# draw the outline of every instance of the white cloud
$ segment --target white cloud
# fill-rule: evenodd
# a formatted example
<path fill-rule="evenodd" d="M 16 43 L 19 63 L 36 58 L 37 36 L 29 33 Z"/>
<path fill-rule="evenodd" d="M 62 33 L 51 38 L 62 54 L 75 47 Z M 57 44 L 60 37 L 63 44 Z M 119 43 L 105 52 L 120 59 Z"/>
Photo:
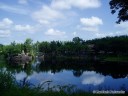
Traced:
<path fill-rule="evenodd" d="M 45 31 L 45 35 L 52 36 L 63 36 L 67 33 L 63 32 L 59 31 L 60 30 L 55 30 L 51 28 L 52 29 L 49 29 L 46 33 Z"/>
<path fill-rule="evenodd" d="M 8 18 L 4 18 L 4 19 L 0 21 L 0 38 L 9 37 L 11 33 L 11 26 L 13 25 L 13 21 Z"/>
<path fill-rule="evenodd" d="M 30 13 L 29 12 L 27 9 L 22 8 L 18 6 L 12 6 L 1 3 L 0 4 L 0 9 L 4 10 L 5 11 L 13 13 L 25 15 Z"/>
<path fill-rule="evenodd" d="M 8 25 L 13 24 L 13 21 L 8 18 L 4 18 L 3 20 L 3 24 L 4 23 Z"/>
<path fill-rule="evenodd" d="M 9 27 L 13 24 L 13 21 L 8 18 L 4 18 L 1 22 L 0 20 L 0 29 L 5 29 Z"/>
<path fill-rule="evenodd" d="M 52 0 L 50 4 L 48 5 L 43 5 L 42 8 L 32 13 L 31 15 L 33 19 L 41 24 L 43 24 L 43 25 L 52 27 L 60 24 L 61 23 L 65 22 L 67 20 L 73 16 L 69 16 L 69 12 L 70 14 L 71 12 L 73 13 L 74 12 L 76 16 L 76 13 L 73 11 L 73 12 L 72 11 L 72 10 L 68 10 L 68 11 L 64 9 L 71 9 L 73 7 L 80 9 L 93 8 L 95 8 L 100 7 L 101 3 L 100 5 L 100 0 L 75 0 L 77 1 L 71 0 Z M 63 11 L 61 10 L 59 9 L 63 9 Z M 69 22 L 68 20 L 67 22 Z"/>
<path fill-rule="evenodd" d="M 22 32 L 33 33 L 37 31 L 39 27 L 38 25 L 33 26 L 28 24 L 24 25 L 16 24 L 10 19 L 9 18 L 5 18 L 1 20 L 0 23 L 0 37 L 9 37 L 10 36 L 12 32 L 20 32 L 21 31 Z"/>
<path fill-rule="evenodd" d="M 97 38 L 98 37 L 101 38 L 99 37 L 104 37 L 108 34 L 102 33 L 97 33 L 95 34 Z"/>
<path fill-rule="evenodd" d="M 128 22 L 121 22 L 120 24 L 116 24 L 115 27 L 122 28 L 124 30 L 128 31 Z"/>
<path fill-rule="evenodd" d="M 61 9 L 71 9 L 73 7 L 80 8 L 78 9 L 94 8 L 100 7 L 101 3 L 100 5 L 100 0 L 76 0 L 74 3 L 74 0 L 52 0 L 50 4 L 48 5 L 43 5 L 42 8 L 36 11 L 31 14 L 33 19 L 41 24 L 45 25 L 45 26 L 49 25 L 48 26 L 52 27 L 57 25 L 63 22 L 66 22 L 64 21 L 70 17 L 68 16 L 71 11 L 72 10 L 67 11 L 63 10 L 63 13 Z"/>
<path fill-rule="evenodd" d="M 75 36 L 77 35 L 77 32 L 75 32 L 71 33 Z"/>
<path fill-rule="evenodd" d="M 128 35 L 128 22 L 121 22 L 120 24 L 116 24 L 115 27 L 118 31 L 114 32 L 111 32 L 107 34 L 103 33 L 107 36 L 111 36 L 124 35 Z"/>
<path fill-rule="evenodd" d="M 102 25 L 103 24 L 102 19 L 101 19 L 97 17 L 92 16 L 91 18 L 81 18 L 80 21 L 83 25 L 88 26 L 95 26 Z"/>
<path fill-rule="evenodd" d="M 80 20 L 82 27 L 81 29 L 87 31 L 94 32 L 98 32 L 99 30 L 99 25 L 103 25 L 103 23 L 102 19 L 101 19 L 97 17 L 92 16 L 91 18 L 80 18 Z"/>
<path fill-rule="evenodd" d="M 70 0 L 53 0 L 51 4 L 51 7 L 57 9 L 70 9 L 71 7 L 71 5 L 69 3 Z"/>
<path fill-rule="evenodd" d="M 33 27 L 30 25 L 15 25 L 15 26 L 14 30 L 19 31 L 32 33 L 35 31 L 34 27 Z"/>
<path fill-rule="evenodd" d="M 24 41 L 22 40 L 18 40 L 20 39 L 14 41 L 17 43 L 24 43 Z"/>
<path fill-rule="evenodd" d="M 95 38 L 100 38 L 108 36 L 117 36 L 124 35 L 128 35 L 128 22 L 121 22 L 120 24 L 116 24 L 115 26 L 118 31 L 112 32 L 104 32 L 106 31 L 102 32 L 99 30 L 99 26 L 103 24 L 103 23 L 102 19 L 101 19 L 97 17 L 95 17 L 96 18 L 98 19 L 94 19 L 94 17 L 91 17 L 92 18 L 81 18 L 80 21 L 81 22 L 81 26 L 79 25 L 78 24 L 78 29 L 80 29 L 85 31 L 94 32 L 89 34 L 93 35 Z"/>
<path fill-rule="evenodd" d="M 98 27 L 83 27 L 82 30 L 93 32 L 98 32 L 99 31 Z"/>
<path fill-rule="evenodd" d="M 18 3 L 21 4 L 27 4 L 28 3 L 27 0 L 19 0 Z"/>
<path fill-rule="evenodd" d="M 96 8 L 100 7 L 101 3 L 100 4 L 100 0 L 76 0 L 74 3 L 74 0 L 70 0 L 72 1 L 72 5 L 75 7 L 82 8 L 80 9 L 92 8 Z"/>
<path fill-rule="evenodd" d="M 99 85 L 104 82 L 105 79 L 104 76 L 101 75 L 96 73 L 97 72 L 92 71 L 90 72 L 84 72 L 82 76 L 83 77 L 82 84 L 90 84 L 95 85 L 93 86 Z"/>
<path fill-rule="evenodd" d="M 41 9 L 37 11 L 32 14 L 32 17 L 40 23 L 43 24 L 50 24 L 52 22 L 57 20 L 55 19 L 63 18 L 63 14 L 62 13 L 47 6 L 43 6 L 42 9 Z"/>
<path fill-rule="evenodd" d="M 101 32 L 103 33 L 99 32 L 94 34 L 95 36 L 99 38 L 109 36 L 117 36 L 124 35 L 128 35 L 128 32 L 126 31 L 118 31 L 114 32 L 109 32 L 105 33 L 107 32 Z"/>
<path fill-rule="evenodd" d="M 81 9 L 93 8 L 97 8 L 101 6 L 100 0 L 74 0 L 76 1 L 72 0 L 53 0 L 51 4 L 52 7 L 58 9 L 72 9 L 70 8 L 75 7 Z"/>
<path fill-rule="evenodd" d="M 10 30 L 0 30 L 0 38 L 2 38 L 9 37 L 11 33 Z"/>

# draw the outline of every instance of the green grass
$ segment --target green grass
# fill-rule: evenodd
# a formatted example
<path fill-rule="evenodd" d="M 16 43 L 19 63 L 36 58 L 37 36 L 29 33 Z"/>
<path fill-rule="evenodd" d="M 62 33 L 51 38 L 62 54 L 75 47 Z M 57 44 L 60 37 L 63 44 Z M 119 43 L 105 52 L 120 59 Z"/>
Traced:
<path fill-rule="evenodd" d="M 103 60 L 105 61 L 116 62 L 126 62 L 127 64 L 128 60 L 128 57 L 120 56 L 115 57 L 117 56 L 113 57 L 107 57 Z"/>

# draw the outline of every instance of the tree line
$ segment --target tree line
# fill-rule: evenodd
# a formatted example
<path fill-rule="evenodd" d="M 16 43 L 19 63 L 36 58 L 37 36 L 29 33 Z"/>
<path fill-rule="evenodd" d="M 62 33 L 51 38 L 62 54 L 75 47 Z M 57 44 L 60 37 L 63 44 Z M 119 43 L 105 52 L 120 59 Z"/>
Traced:
<path fill-rule="evenodd" d="M 107 53 L 111 53 L 115 55 L 128 55 L 128 49 L 127 51 L 128 47 L 128 36 L 127 35 L 123 35 L 123 36 L 107 37 L 102 38 L 98 39 L 95 39 L 86 41 L 86 44 L 94 44 L 93 50 L 94 48 L 95 53 L 103 51 L 101 52 L 103 52 L 107 54 Z"/>
<path fill-rule="evenodd" d="M 89 40 L 86 41 L 78 37 L 75 37 L 71 40 L 73 41 L 53 41 L 49 42 L 45 41 L 33 43 L 32 39 L 25 39 L 27 40 L 23 43 L 16 43 L 15 41 L 8 45 L 4 45 L 0 44 L 0 54 L 2 54 L 6 56 L 10 54 L 16 55 L 21 53 L 24 50 L 25 53 L 29 53 L 29 55 L 33 55 L 37 53 L 43 53 L 49 55 L 53 55 L 62 56 L 60 55 L 69 56 L 82 56 L 90 54 L 92 54 L 92 53 L 96 55 L 97 54 L 102 54 L 100 53 L 108 54 L 110 53 L 116 55 L 128 55 L 128 36 L 126 35 L 121 36 L 109 37 L 100 38 Z"/>

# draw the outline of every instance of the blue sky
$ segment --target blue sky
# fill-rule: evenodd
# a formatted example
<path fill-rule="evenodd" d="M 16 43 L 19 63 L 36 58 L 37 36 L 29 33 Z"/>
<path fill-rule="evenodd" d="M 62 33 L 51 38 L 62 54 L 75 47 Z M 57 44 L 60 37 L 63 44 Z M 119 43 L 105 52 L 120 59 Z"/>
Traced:
<path fill-rule="evenodd" d="M 117 14 L 113 15 L 112 16 L 109 4 L 109 0 L 0 0 L 0 43 L 3 44 L 8 44 L 11 42 L 16 41 L 17 43 L 21 43 L 25 41 L 26 38 L 32 38 L 34 42 L 39 41 L 45 41 L 60 40 L 64 41 L 68 40 L 72 40 L 72 38 L 77 36 L 85 40 L 96 38 L 104 37 L 106 36 L 127 35 L 128 33 L 128 23 L 126 22 L 121 22 L 121 24 L 117 24 L 115 23 L 117 19 Z"/>

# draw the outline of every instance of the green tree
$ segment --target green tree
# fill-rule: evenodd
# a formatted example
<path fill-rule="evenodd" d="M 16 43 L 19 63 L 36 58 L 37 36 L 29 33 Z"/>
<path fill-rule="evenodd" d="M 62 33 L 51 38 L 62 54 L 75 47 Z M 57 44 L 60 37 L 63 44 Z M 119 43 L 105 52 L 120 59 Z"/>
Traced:
<path fill-rule="evenodd" d="M 38 47 L 39 48 L 39 52 L 48 53 L 50 52 L 51 48 L 50 47 L 50 43 L 48 42 L 41 42 Z"/>
<path fill-rule="evenodd" d="M 3 46 L 4 45 L 0 44 L 0 56 L 2 54 L 3 50 Z"/>
<path fill-rule="evenodd" d="M 82 39 L 78 37 L 74 37 L 72 41 L 76 43 L 80 43 L 84 41 Z"/>
<path fill-rule="evenodd" d="M 24 50 L 26 54 L 27 52 L 30 53 L 32 52 L 32 44 L 33 40 L 29 38 L 28 37 L 24 43 Z"/>
<path fill-rule="evenodd" d="M 122 21 L 127 21 L 128 19 L 128 0 L 112 0 L 108 3 L 110 4 L 111 13 L 113 14 L 117 12 L 118 12 L 118 18 L 117 16 L 118 19 L 116 23 L 120 23 Z"/>
<path fill-rule="evenodd" d="M 57 48 L 57 45 L 55 41 L 51 41 L 50 45 L 51 49 L 51 52 L 56 52 Z"/>

